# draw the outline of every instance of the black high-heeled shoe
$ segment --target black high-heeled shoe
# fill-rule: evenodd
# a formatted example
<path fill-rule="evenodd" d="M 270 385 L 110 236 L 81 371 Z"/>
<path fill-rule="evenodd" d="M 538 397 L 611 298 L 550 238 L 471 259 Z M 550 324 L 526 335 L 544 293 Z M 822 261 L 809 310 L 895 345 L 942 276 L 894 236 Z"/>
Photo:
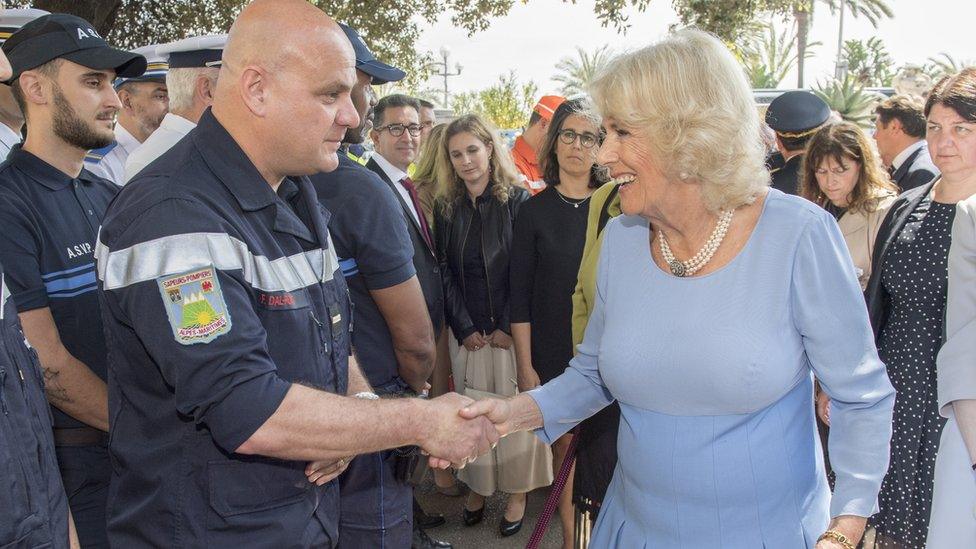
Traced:
<path fill-rule="evenodd" d="M 473 526 L 483 521 L 485 505 L 483 504 L 481 508 L 471 511 L 464 507 L 462 509 L 462 515 L 464 526 Z"/>
<path fill-rule="evenodd" d="M 524 516 L 516 521 L 508 521 L 503 516 L 499 525 L 499 533 L 504 537 L 508 537 L 514 535 L 519 532 L 523 524 Z"/>

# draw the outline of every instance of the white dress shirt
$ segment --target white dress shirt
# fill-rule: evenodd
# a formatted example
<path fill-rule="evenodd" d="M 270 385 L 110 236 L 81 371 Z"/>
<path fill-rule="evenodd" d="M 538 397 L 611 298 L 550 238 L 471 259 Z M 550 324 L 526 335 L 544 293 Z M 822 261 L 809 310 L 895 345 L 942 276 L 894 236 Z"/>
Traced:
<path fill-rule="evenodd" d="M 153 132 L 128 158 L 125 165 L 125 179 L 126 183 L 149 164 L 171 148 L 193 129 L 197 125 L 178 115 L 167 113 L 158 129 Z"/>
<path fill-rule="evenodd" d="M 116 145 L 100 159 L 93 161 L 86 159 L 85 168 L 96 175 L 109 180 L 120 186 L 124 184 L 125 163 L 129 155 L 142 144 L 121 124 L 117 123 L 115 127 Z"/>
<path fill-rule="evenodd" d="M 907 147 L 902 151 L 892 160 L 891 171 L 893 173 L 898 170 L 901 166 L 912 154 L 926 145 L 926 141 L 923 139 L 918 141 Z"/>
<path fill-rule="evenodd" d="M 21 136 L 4 123 L 0 123 L 0 162 L 6 159 L 7 156 L 14 145 L 21 143 Z"/>
<path fill-rule="evenodd" d="M 407 173 L 393 165 L 377 152 L 374 152 L 371 158 L 377 163 L 391 181 L 394 182 L 394 187 L 403 199 L 412 214 L 417 225 L 420 225 L 419 215 L 415 208 L 409 193 L 405 187 L 400 183 L 403 179 L 408 177 Z"/>

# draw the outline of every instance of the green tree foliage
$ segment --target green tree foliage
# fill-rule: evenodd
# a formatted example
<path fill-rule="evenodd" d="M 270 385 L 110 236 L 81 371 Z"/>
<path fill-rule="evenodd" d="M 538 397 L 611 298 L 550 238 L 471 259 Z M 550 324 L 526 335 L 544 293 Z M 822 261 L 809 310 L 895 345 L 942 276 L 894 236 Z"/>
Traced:
<path fill-rule="evenodd" d="M 589 83 L 607 64 L 614 55 L 606 44 L 590 53 L 579 47 L 576 48 L 577 58 L 565 57 L 556 64 L 557 74 L 551 79 L 562 84 L 561 93 L 565 96 L 569 96 L 584 93 Z"/>
<path fill-rule="evenodd" d="M 862 86 L 875 87 L 886 87 L 891 86 L 895 73 L 894 61 L 887 51 L 883 42 L 877 37 L 871 37 L 867 41 L 855 40 L 845 40 L 843 55 L 847 62 L 849 74 Z"/>
<path fill-rule="evenodd" d="M 764 11 L 770 9 L 765 0 L 673 0 L 672 4 L 683 25 L 692 25 L 716 35 L 727 43 L 734 44 L 741 42 L 742 35 L 759 16 Z"/>
<path fill-rule="evenodd" d="M 976 60 L 970 59 L 966 59 L 958 60 L 948 53 L 943 52 L 936 56 L 930 57 L 924 68 L 925 72 L 931 76 L 934 84 L 944 76 L 954 74 L 967 67 L 976 67 Z"/>
<path fill-rule="evenodd" d="M 339 21 L 347 23 L 357 29 L 379 58 L 405 69 L 412 81 L 411 86 L 416 86 L 430 74 L 432 57 L 428 53 L 416 51 L 415 45 L 420 36 L 422 23 L 433 23 L 447 17 L 458 27 L 472 34 L 487 29 L 493 19 L 508 13 L 516 0 L 445 0 L 434 2 L 423 0 L 372 0 L 368 2 L 345 0 L 311 0 L 314 4 Z M 87 19 L 110 42 L 121 47 L 132 48 L 153 43 L 162 43 L 194 35 L 227 32 L 234 19 L 249 0 L 84 0 L 33 0 L 7 3 L 10 8 L 31 6 L 53 12 L 71 13 Z M 615 21 L 611 13 L 608 21 Z"/>
<path fill-rule="evenodd" d="M 349 24 L 358 30 L 379 58 L 404 69 L 408 74 L 407 88 L 418 88 L 431 73 L 433 57 L 428 52 L 418 51 L 415 46 L 421 35 L 421 27 L 447 18 L 456 26 L 472 35 L 489 27 L 493 19 L 506 15 L 517 0 L 443 0 L 434 2 L 427 0 L 309 0 L 336 19 Z M 148 44 L 166 42 L 194 35 L 227 32 L 234 19 L 248 0 L 8 0 L 7 7 L 34 7 L 53 12 L 71 13 L 87 19 L 110 42 L 121 47 L 132 48 Z M 595 0 L 594 13 L 603 26 L 610 26 L 622 32 L 629 28 L 628 10 L 643 12 L 652 0 Z"/>
<path fill-rule="evenodd" d="M 500 129 L 514 129 L 526 126 L 535 101 L 538 88 L 534 82 L 522 83 L 518 82 L 513 71 L 508 74 L 500 76 L 497 83 L 483 90 L 472 92 L 458 93 L 453 96 L 451 106 L 456 115 L 473 114 L 482 115 Z"/>
<path fill-rule="evenodd" d="M 768 23 L 761 26 L 757 32 L 751 32 L 744 34 L 741 43 L 736 45 L 735 49 L 750 81 L 751 85 L 755 88 L 776 88 L 785 77 L 787 73 L 797 65 L 797 54 L 794 48 L 796 41 L 796 31 L 788 28 L 778 33 L 773 20 Z M 808 44 L 806 52 L 808 57 L 813 55 L 813 47 L 820 43 Z"/>
<path fill-rule="evenodd" d="M 865 128 L 869 128 L 873 124 L 874 114 L 874 109 L 883 96 L 864 90 L 864 87 L 853 74 L 849 73 L 842 81 L 832 79 L 819 85 L 812 90 L 845 120 L 858 124 Z"/>

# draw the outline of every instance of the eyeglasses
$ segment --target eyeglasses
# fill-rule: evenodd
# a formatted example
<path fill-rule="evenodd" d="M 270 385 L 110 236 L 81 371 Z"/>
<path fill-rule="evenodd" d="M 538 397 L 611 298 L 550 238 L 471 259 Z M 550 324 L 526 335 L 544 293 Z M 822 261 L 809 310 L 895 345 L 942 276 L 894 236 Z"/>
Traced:
<path fill-rule="evenodd" d="M 578 133 L 573 130 L 566 129 L 559 132 L 559 138 L 561 142 L 567 145 L 572 145 L 578 138 L 583 148 L 591 148 L 599 142 L 599 137 L 590 133 Z"/>
<path fill-rule="evenodd" d="M 376 131 L 381 132 L 385 130 L 395 137 L 399 137 L 403 135 L 405 131 L 409 133 L 410 136 L 415 137 L 420 137 L 423 127 L 421 124 L 414 124 L 406 125 L 397 123 L 399 124 L 390 124 L 376 128 Z"/>

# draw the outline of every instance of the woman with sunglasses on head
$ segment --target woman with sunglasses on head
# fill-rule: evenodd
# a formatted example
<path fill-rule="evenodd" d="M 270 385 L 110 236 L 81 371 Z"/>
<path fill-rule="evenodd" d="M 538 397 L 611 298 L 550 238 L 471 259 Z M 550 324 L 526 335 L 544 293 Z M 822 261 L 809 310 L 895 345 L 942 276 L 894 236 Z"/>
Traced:
<path fill-rule="evenodd" d="M 455 387 L 458 392 L 475 399 L 498 396 L 509 397 L 519 394 L 510 322 L 509 266 L 514 224 L 528 194 L 520 185 L 513 161 L 495 129 L 477 115 L 465 115 L 451 122 L 444 131 L 438 175 L 439 193 L 435 209 L 435 236 L 442 275 L 447 322 L 461 346 L 452 365 Z M 506 437 L 495 449 L 472 462 L 458 472 L 458 478 L 471 489 L 463 510 L 464 525 L 472 526 L 484 520 L 485 498 L 497 491 L 511 494 L 498 531 L 505 537 L 520 531 L 527 492 L 552 483 L 551 454 L 545 445 L 526 432 L 528 436 Z"/>
<path fill-rule="evenodd" d="M 590 197 L 602 181 L 595 157 L 601 141 L 600 120 L 585 98 L 563 102 L 555 111 L 542 146 L 538 152 L 539 164 L 547 188 L 527 201 L 516 222 L 510 269 L 512 334 L 515 341 L 519 391 L 528 391 L 556 377 L 564 371 L 573 356 L 572 333 L 572 297 L 584 246 Z M 559 512 L 563 527 L 564 547 L 572 548 L 573 530 L 572 476 L 570 476 L 560 499 Z M 569 447 L 572 435 L 566 435 L 553 443 L 554 471 L 558 469 Z"/>

